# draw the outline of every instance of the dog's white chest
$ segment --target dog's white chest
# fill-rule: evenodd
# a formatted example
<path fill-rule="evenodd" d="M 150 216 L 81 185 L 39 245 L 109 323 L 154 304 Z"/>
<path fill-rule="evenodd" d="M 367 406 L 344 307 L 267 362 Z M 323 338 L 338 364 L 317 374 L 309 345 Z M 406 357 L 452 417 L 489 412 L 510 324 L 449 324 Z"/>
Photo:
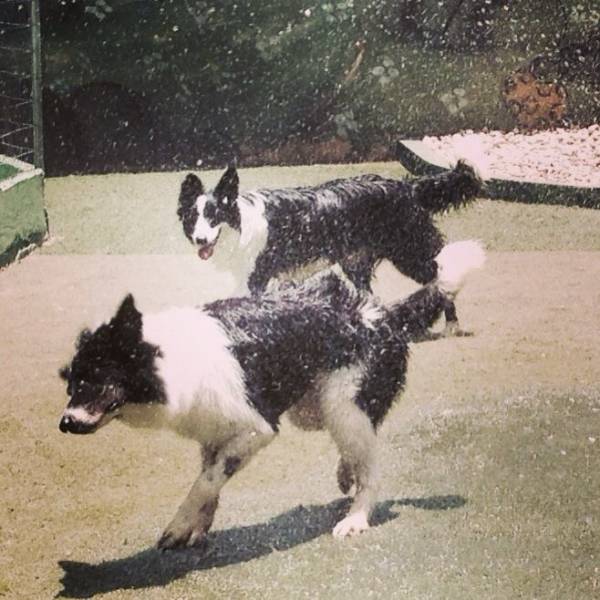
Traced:
<path fill-rule="evenodd" d="M 255 267 L 257 258 L 266 247 L 268 235 L 268 226 L 264 213 L 264 200 L 260 194 L 251 194 L 251 201 L 242 197 L 238 198 L 241 222 L 241 233 L 226 225 L 223 226 L 212 259 L 213 264 L 219 271 L 227 271 L 233 276 L 236 283 L 236 289 L 234 295 L 244 295 L 248 293 L 247 282 Z"/>
<path fill-rule="evenodd" d="M 233 278 L 235 282 L 235 289 L 232 295 L 246 295 L 248 292 L 247 283 L 248 279 L 254 268 L 256 258 L 248 255 L 240 243 L 240 233 L 225 225 L 222 229 L 211 261 L 216 270 L 220 272 L 228 272 Z"/>
<path fill-rule="evenodd" d="M 161 353 L 156 359 L 157 372 L 163 382 L 167 401 L 164 407 L 164 424 L 181 434 L 198 440 L 218 438 L 234 426 L 243 425 L 257 430 L 270 429 L 269 425 L 247 401 L 244 379 L 240 365 L 230 349 L 231 342 L 217 321 L 199 309 L 181 308 L 172 308 L 157 315 L 145 315 L 143 323 L 144 340 L 158 347 Z"/>

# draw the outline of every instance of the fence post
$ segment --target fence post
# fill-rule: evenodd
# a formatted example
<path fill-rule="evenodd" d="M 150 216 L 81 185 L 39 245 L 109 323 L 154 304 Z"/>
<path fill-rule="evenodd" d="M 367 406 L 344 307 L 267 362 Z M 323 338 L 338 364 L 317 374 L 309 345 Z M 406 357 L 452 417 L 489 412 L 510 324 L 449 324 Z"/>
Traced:
<path fill-rule="evenodd" d="M 31 7 L 32 62 L 32 88 L 31 92 L 32 98 L 33 136 L 34 163 L 35 167 L 44 169 L 43 126 L 42 83 L 42 62 L 40 13 L 39 0 L 32 0 Z"/>

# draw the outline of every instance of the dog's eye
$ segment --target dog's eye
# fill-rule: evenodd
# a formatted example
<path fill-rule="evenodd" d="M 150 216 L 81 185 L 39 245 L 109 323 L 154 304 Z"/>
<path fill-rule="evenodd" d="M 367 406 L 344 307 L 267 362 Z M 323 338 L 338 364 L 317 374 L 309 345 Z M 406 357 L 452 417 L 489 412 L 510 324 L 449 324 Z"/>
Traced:
<path fill-rule="evenodd" d="M 117 401 L 113 401 L 109 406 L 108 405 L 107 412 L 112 412 L 118 409 L 120 405 L 121 404 Z"/>

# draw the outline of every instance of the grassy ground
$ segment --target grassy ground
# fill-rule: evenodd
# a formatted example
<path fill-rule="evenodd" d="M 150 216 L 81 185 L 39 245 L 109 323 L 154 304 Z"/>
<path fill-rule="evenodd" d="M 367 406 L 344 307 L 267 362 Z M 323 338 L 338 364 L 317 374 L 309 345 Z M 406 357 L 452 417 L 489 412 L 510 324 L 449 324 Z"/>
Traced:
<path fill-rule="evenodd" d="M 54 178 L 47 181 L 47 196 L 52 242 L 41 250 L 44 254 L 188 254 L 189 246 L 181 234 L 176 215 L 176 198 L 184 173 L 159 173 L 140 176 L 120 175 Z M 452 213 L 439 220 L 450 239 L 466 236 L 485 240 L 489 250 L 600 250 L 600 211 L 565 207 L 524 205 L 516 203 L 481 200 L 468 210 Z M 241 189 L 294 185 L 310 185 L 332 178 L 374 172 L 393 177 L 403 177 L 407 172 L 397 163 L 374 163 L 368 164 L 243 169 L 241 173 Z M 214 185 L 221 173 L 217 171 L 208 171 L 200 175 L 207 186 Z"/>
<path fill-rule="evenodd" d="M 170 434 L 132 431 L 117 423 L 85 439 L 61 434 L 56 426 L 67 399 L 55 370 L 68 360 L 78 328 L 106 317 L 126 291 L 133 291 L 143 309 L 198 302 L 228 293 L 232 282 L 199 261 L 182 239 L 173 213 L 181 174 L 69 178 L 47 181 L 47 198 L 53 238 L 48 247 L 0 273 L 0 534 L 0 597 L 17 598 L 270 598 L 594 599 L 600 594 L 600 560 L 597 547 L 600 513 L 600 396 L 597 376 L 600 284 L 600 213 L 589 210 L 543 207 L 484 201 L 439 221 L 450 239 L 481 238 L 491 250 L 487 267 L 473 277 L 457 301 L 464 325 L 476 331 L 476 336 L 414 345 L 406 390 L 381 430 L 382 486 L 373 529 L 358 538 L 338 542 L 328 534 L 345 506 L 335 485 L 335 449 L 325 434 L 300 432 L 285 424 L 281 436 L 225 488 L 207 552 L 156 553 L 151 547 L 190 486 L 199 465 L 195 446 Z M 362 166 L 242 170 L 242 187 L 306 183 L 367 170 Z M 412 286 L 385 264 L 377 272 L 376 291 L 387 301 L 404 295 Z M 399 175 L 396 165 L 371 165 L 368 170 Z"/>

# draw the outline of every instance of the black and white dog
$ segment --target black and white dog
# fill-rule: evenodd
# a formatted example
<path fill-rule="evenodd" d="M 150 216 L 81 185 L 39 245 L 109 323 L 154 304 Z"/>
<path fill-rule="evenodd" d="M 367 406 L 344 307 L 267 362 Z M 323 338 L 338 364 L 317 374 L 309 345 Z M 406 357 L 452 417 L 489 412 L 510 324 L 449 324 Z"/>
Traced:
<path fill-rule="evenodd" d="M 200 179 L 189 173 L 181 185 L 177 211 L 185 234 L 196 248 L 200 259 L 211 259 L 219 269 L 232 274 L 238 286 L 234 295 L 262 292 L 273 277 L 296 271 L 320 260 L 338 264 L 359 289 L 370 290 L 370 280 L 375 267 L 382 259 L 389 259 L 400 272 L 422 284 L 432 282 L 437 274 L 436 257 L 444 245 L 444 238 L 433 222 L 432 214 L 463 206 L 473 200 L 482 189 L 482 181 L 471 166 L 459 160 L 454 169 L 438 175 L 403 181 L 370 175 L 331 181 L 315 187 L 263 190 L 239 194 L 239 178 L 235 167 L 230 165 L 213 191 L 206 191 Z M 449 298 L 445 308 L 446 334 L 461 334 L 454 304 Z"/>
<path fill-rule="evenodd" d="M 272 287 L 262 295 L 222 300 L 197 308 L 171 308 L 156 314 L 141 314 L 130 295 L 125 298 L 114 317 L 93 331 L 85 330 L 80 334 L 74 359 L 59 372 L 66 381 L 69 401 L 59 425 L 62 432 L 91 433 L 117 416 L 134 426 L 167 427 L 200 443 L 203 449 L 203 470 L 157 544 L 162 549 L 198 544 L 212 524 L 221 487 L 277 434 L 280 418 L 286 411 L 297 426 L 328 429 L 341 454 L 337 480 L 344 494 L 355 486 L 355 496 L 348 515 L 335 526 L 332 534 L 343 537 L 365 531 L 377 491 L 376 431 L 404 383 L 408 356 L 408 342 L 429 327 L 442 313 L 447 297 L 455 295 L 469 271 L 482 265 L 486 256 L 477 242 L 450 243 L 436 258 L 438 279 L 392 307 L 383 307 L 370 295 L 357 290 L 337 266 L 301 282 Z"/>

